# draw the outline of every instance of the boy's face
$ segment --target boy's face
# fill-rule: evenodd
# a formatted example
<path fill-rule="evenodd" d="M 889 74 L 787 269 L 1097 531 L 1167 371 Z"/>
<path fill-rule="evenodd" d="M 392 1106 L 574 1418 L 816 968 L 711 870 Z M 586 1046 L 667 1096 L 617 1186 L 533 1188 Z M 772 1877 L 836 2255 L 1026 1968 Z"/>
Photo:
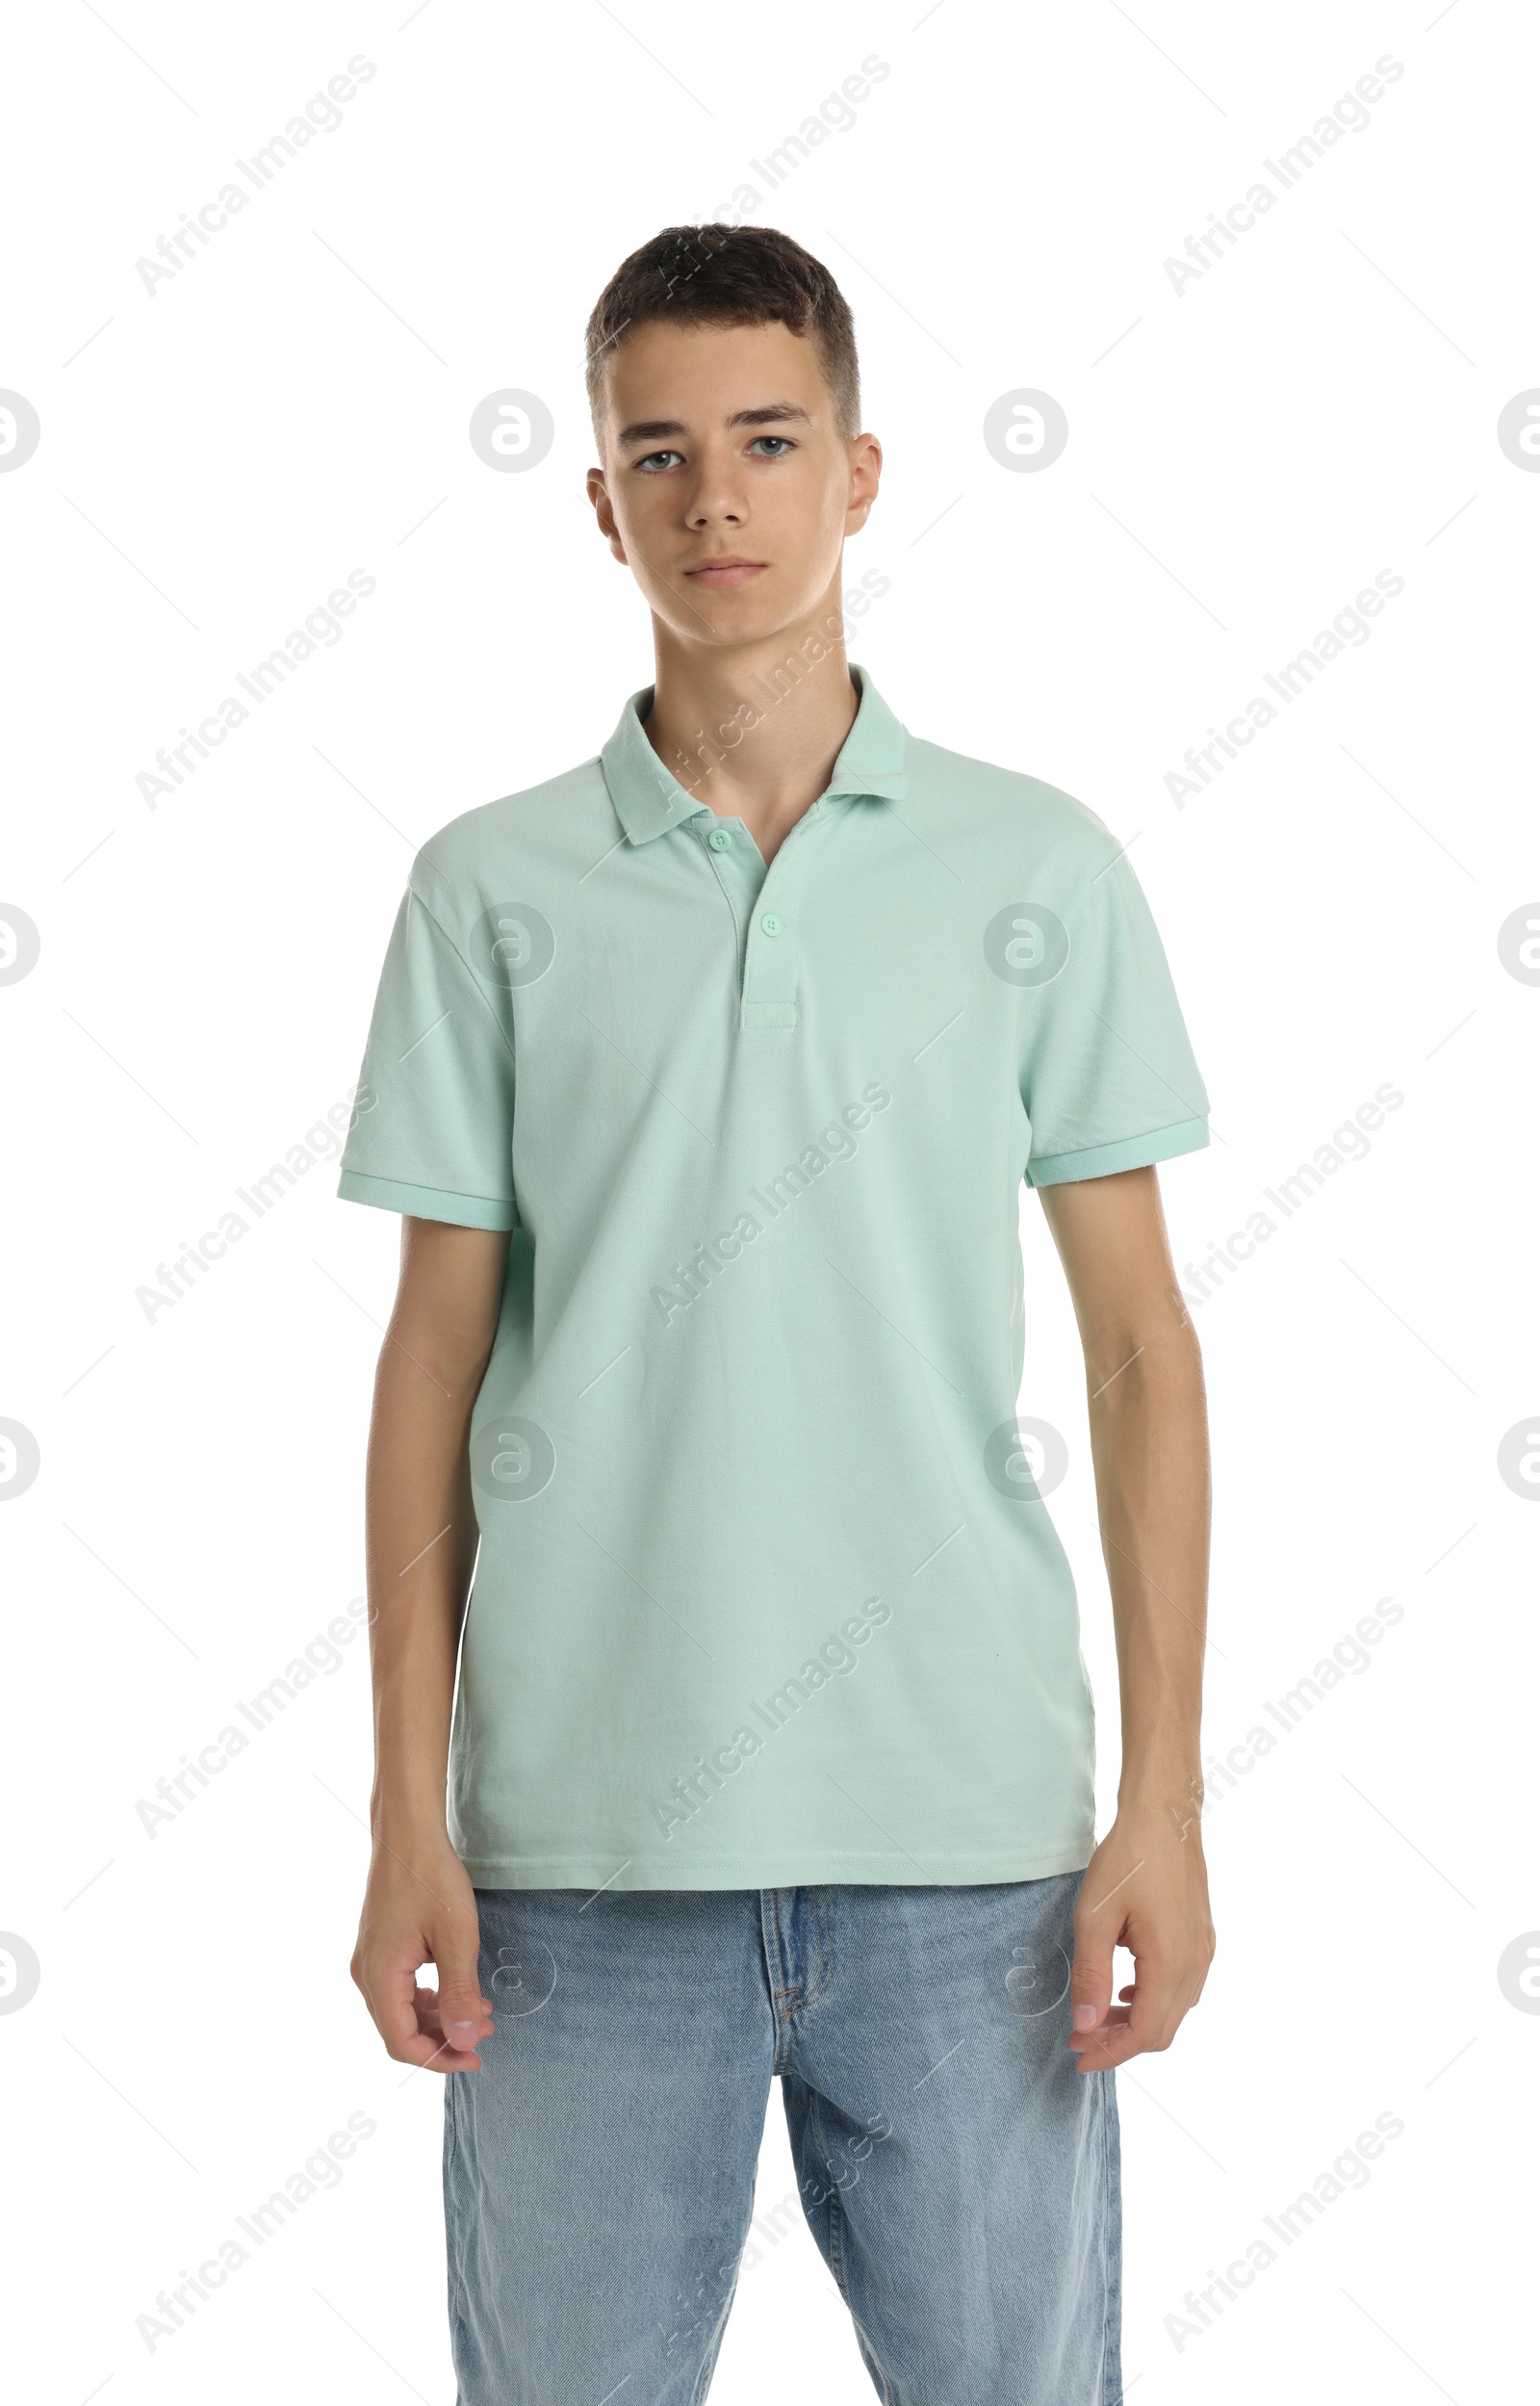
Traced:
<path fill-rule="evenodd" d="M 837 582 L 843 539 L 865 524 L 881 475 L 881 446 L 868 434 L 842 442 L 813 341 L 775 323 L 747 326 L 647 324 L 615 345 L 606 372 L 603 468 L 588 471 L 587 491 L 615 557 L 629 566 L 654 613 L 685 644 L 728 647 L 763 641 L 818 611 Z"/>

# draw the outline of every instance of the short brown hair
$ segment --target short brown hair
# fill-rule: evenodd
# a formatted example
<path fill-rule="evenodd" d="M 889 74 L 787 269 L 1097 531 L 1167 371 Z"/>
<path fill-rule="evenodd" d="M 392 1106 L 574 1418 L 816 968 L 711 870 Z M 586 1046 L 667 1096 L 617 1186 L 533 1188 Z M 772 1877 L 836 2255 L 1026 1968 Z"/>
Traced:
<path fill-rule="evenodd" d="M 586 328 L 586 382 L 596 439 L 602 441 L 604 365 L 627 331 L 659 321 L 686 325 L 783 323 L 794 333 L 812 337 L 834 405 L 836 431 L 847 442 L 860 430 L 859 369 L 851 310 L 827 268 L 778 228 L 713 223 L 666 227 L 625 259 L 596 302 Z"/>

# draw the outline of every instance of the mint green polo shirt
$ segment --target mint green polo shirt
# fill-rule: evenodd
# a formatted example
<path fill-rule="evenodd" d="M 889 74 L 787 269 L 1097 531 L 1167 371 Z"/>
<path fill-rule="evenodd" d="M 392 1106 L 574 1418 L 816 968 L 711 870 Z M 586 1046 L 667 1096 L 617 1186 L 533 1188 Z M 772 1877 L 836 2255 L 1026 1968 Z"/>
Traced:
<path fill-rule="evenodd" d="M 1093 812 L 1051 786 L 912 737 L 856 666 L 859 711 L 826 789 L 766 867 L 745 825 L 673 779 L 645 738 L 652 688 L 632 694 L 598 759 L 451 820 L 418 855 L 388 944 L 339 1190 L 350 1201 L 511 1235 L 505 1288 L 468 1449 L 481 1539 L 464 1635 L 450 1755 L 449 1835 L 477 1886 L 654 1889 L 1019 1880 L 1084 1868 L 1093 1848 L 1093 1720 L 1071 1572 L 1043 1498 L 1063 1467 L 1062 1440 L 1034 1427 L 1018 1227 L 1019 1191 L 1149 1165 L 1205 1145 L 1207 1104 L 1156 926 L 1124 851 Z"/>

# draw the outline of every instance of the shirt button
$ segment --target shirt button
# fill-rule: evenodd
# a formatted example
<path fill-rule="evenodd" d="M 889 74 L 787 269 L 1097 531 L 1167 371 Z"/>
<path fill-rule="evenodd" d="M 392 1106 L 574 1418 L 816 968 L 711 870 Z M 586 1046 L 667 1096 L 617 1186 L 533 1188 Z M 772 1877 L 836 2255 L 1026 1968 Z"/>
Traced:
<path fill-rule="evenodd" d="M 783 922 L 775 914 L 765 914 L 760 920 L 761 930 L 768 939 L 778 937 L 783 931 Z"/>
<path fill-rule="evenodd" d="M 712 829 L 708 834 L 706 840 L 709 848 L 716 852 L 720 852 L 728 848 L 732 841 L 729 831 L 720 827 Z"/>

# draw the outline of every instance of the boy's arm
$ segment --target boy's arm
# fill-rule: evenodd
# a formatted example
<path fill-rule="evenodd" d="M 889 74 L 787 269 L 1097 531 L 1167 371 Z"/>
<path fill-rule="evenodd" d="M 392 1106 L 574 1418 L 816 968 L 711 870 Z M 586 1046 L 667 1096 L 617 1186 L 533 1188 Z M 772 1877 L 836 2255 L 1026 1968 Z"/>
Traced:
<path fill-rule="evenodd" d="M 477 1978 L 478 1926 L 473 1887 L 447 1836 L 446 1786 L 456 1660 L 477 1537 L 468 1466 L 469 1420 L 496 1332 L 509 1243 L 507 1235 L 405 1217 L 398 1291 L 376 1375 L 367 1470 L 367 1544 L 375 1755 L 371 1812 L 372 1854 L 351 1971 L 392 2057 L 445 2072 L 480 2068 L 475 2048 L 492 2028 Z M 416 1970 L 430 1960 L 438 1969 L 439 1991 L 417 1991 Z"/>
<path fill-rule="evenodd" d="M 1215 1947 L 1199 1823 L 1202 1796 L 1199 1730 L 1211 1491 L 1201 1354 L 1173 1272 L 1154 1168 L 1144 1168 L 1039 1190 L 1072 1296 L 1087 1365 L 1090 1427 L 1100 1527 L 1113 1604 L 1121 1704 L 1122 1759 L 1116 1819 L 1087 1869 L 1077 1907 L 1071 2045 L 1082 2072 L 1106 2069 L 1142 2052 L 1164 2050 L 1201 1992 Z M 1118 1943 L 1135 1954 L 1136 1979 L 1112 2005 L 1113 1953 Z"/>

